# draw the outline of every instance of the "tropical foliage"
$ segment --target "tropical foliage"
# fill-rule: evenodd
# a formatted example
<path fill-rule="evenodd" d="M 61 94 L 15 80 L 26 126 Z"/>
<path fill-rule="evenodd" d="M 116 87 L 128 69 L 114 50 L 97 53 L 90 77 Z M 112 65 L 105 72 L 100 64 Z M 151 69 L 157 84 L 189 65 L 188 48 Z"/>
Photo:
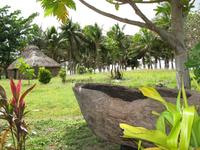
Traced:
<path fill-rule="evenodd" d="M 50 82 L 52 77 L 52 76 L 51 72 L 47 69 L 43 67 L 40 67 L 39 69 L 38 78 L 39 82 L 44 83 L 42 84 L 46 84 Z"/>
<path fill-rule="evenodd" d="M 10 145 L 8 149 L 19 150 L 25 150 L 25 146 L 28 133 L 28 126 L 24 119 L 27 113 L 25 110 L 26 105 L 25 98 L 30 91 L 36 86 L 34 85 L 32 86 L 23 93 L 21 93 L 22 83 L 20 79 L 16 85 L 13 80 L 10 80 L 10 86 L 12 94 L 12 98 L 8 100 L 6 92 L 2 86 L 0 86 L 0 111 L 1 109 L 0 117 L 1 119 L 6 121 L 7 123 L 5 129 L 0 135 L 1 140 L 0 141 L 0 149 L 4 149 L 6 142 L 7 136 L 9 135 L 8 132 L 11 134 L 12 142 L 13 142 L 11 147 Z"/>
<path fill-rule="evenodd" d="M 21 18 L 21 13 L 19 10 L 11 12 L 9 5 L 4 7 L 0 8 L 0 27 L 1 25 L 0 32 L 0 67 L 3 68 L 5 73 L 7 68 L 16 58 L 19 54 L 20 52 L 19 50 L 23 48 L 29 41 L 32 34 L 33 25 L 31 24 L 33 20 L 37 15 L 36 13 L 33 14 L 26 18 L 22 17 Z"/>
<path fill-rule="evenodd" d="M 61 68 L 59 72 L 59 75 L 62 81 L 62 83 L 65 83 L 66 81 L 66 75 L 67 77 L 66 69 L 65 68 Z"/>
<path fill-rule="evenodd" d="M 30 80 L 34 78 L 35 76 L 35 72 L 33 68 L 28 64 L 27 64 L 23 58 L 19 58 L 21 59 L 18 59 L 17 67 L 19 71 L 20 74 L 25 77 L 25 80 L 26 78 L 28 80 L 28 84 L 30 84 Z"/>
<path fill-rule="evenodd" d="M 134 138 L 136 139 L 148 141 L 154 144 L 161 150 L 180 150 L 178 149 L 185 150 L 196 149 L 200 148 L 200 127 L 199 129 L 200 121 L 200 117 L 195 106 L 191 106 L 188 104 L 187 97 L 184 87 L 182 85 L 182 90 L 178 95 L 176 104 L 171 103 L 167 101 L 162 97 L 160 95 L 154 88 L 146 87 L 144 87 L 140 88 L 140 89 L 144 96 L 146 96 L 164 105 L 166 110 L 160 113 L 156 123 L 156 129 L 154 130 L 149 130 L 145 128 L 141 127 L 136 127 L 125 124 L 120 124 L 120 126 L 124 131 L 124 138 Z M 183 101 L 180 100 L 183 99 Z M 182 94 L 182 99 L 181 97 Z"/>
<path fill-rule="evenodd" d="M 200 82 L 200 43 L 198 44 L 190 51 L 189 55 L 189 59 L 187 63 L 186 62 L 186 66 L 189 68 L 192 68 L 194 73 L 195 79 L 199 84 Z"/>

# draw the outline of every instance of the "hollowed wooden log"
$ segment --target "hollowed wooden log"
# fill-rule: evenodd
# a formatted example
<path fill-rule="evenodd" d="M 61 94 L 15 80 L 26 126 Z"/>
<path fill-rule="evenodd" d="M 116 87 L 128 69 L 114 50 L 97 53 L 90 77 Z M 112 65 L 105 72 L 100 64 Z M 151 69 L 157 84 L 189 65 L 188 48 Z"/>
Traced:
<path fill-rule="evenodd" d="M 98 84 L 90 83 L 88 84 L 76 84 L 73 89 L 76 97 L 78 101 L 81 111 L 90 129 L 98 136 L 108 141 L 118 144 L 125 145 L 133 147 L 138 147 L 133 140 L 125 140 L 121 138 L 122 134 L 122 130 L 119 127 L 119 123 L 126 123 L 131 125 L 144 127 L 150 129 L 155 129 L 155 122 L 157 117 L 152 114 L 152 111 L 160 112 L 164 110 L 164 107 L 158 102 L 151 100 L 143 95 L 138 89 L 132 89 L 121 86 L 108 85 L 104 84 Z M 159 93 L 167 100 L 174 103 L 176 102 L 176 98 L 178 94 L 178 90 L 163 88 L 158 88 Z M 191 91 L 187 91 L 188 100 L 190 104 L 194 104 L 198 107 L 200 103 L 200 96 L 197 92 Z M 144 146 L 149 146 L 149 143 L 144 143 Z"/>

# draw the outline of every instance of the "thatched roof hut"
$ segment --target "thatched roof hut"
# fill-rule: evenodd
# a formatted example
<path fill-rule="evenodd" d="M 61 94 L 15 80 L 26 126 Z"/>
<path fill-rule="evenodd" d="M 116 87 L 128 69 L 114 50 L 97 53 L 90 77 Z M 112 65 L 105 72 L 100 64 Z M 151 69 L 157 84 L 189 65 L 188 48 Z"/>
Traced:
<path fill-rule="evenodd" d="M 37 76 L 38 72 L 38 68 L 41 67 L 45 67 L 45 68 L 50 70 L 53 76 L 55 76 L 57 75 L 60 68 L 60 64 L 56 62 L 56 61 L 51 58 L 50 58 L 47 56 L 36 46 L 30 45 L 32 46 L 27 46 L 23 52 L 22 53 L 20 58 L 24 58 L 24 61 L 28 64 L 35 69 L 35 73 Z M 16 79 L 23 78 L 18 71 L 17 65 L 18 63 L 18 59 L 11 64 L 10 65 L 7 69 L 9 78 L 14 78 Z"/>

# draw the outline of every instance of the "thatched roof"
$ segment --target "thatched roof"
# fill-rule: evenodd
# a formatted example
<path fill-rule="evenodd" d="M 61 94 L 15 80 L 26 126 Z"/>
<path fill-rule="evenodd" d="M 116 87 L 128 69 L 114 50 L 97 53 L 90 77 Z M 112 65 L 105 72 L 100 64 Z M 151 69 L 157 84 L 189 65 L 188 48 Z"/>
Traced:
<path fill-rule="evenodd" d="M 37 46 L 31 46 L 33 45 L 26 47 L 21 56 L 23 59 L 24 57 L 25 62 L 31 66 L 34 67 L 36 66 L 41 67 L 60 67 L 60 64 L 56 62 L 56 61 L 51 58 L 50 58 L 47 56 L 41 51 L 39 49 Z M 17 69 L 17 66 L 18 60 L 15 60 L 8 68 L 8 70 Z"/>

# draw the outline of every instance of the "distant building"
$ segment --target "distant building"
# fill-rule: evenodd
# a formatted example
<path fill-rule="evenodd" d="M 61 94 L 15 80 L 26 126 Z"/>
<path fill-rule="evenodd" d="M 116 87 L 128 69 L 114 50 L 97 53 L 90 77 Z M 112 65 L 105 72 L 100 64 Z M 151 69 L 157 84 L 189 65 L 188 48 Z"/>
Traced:
<path fill-rule="evenodd" d="M 20 58 L 24 58 L 25 62 L 30 65 L 30 66 L 34 68 L 36 77 L 38 75 L 38 71 L 40 67 L 44 67 L 50 71 L 51 71 L 52 75 L 55 76 L 57 75 L 60 69 L 60 64 L 56 62 L 56 61 L 51 58 L 50 58 L 47 56 L 36 46 L 30 45 L 32 46 L 27 46 L 23 52 Z M 17 69 L 18 59 L 11 64 L 10 65 L 7 69 L 8 73 L 8 77 L 10 78 L 19 79 L 24 79 L 23 75 L 20 74 L 18 68 Z"/>

